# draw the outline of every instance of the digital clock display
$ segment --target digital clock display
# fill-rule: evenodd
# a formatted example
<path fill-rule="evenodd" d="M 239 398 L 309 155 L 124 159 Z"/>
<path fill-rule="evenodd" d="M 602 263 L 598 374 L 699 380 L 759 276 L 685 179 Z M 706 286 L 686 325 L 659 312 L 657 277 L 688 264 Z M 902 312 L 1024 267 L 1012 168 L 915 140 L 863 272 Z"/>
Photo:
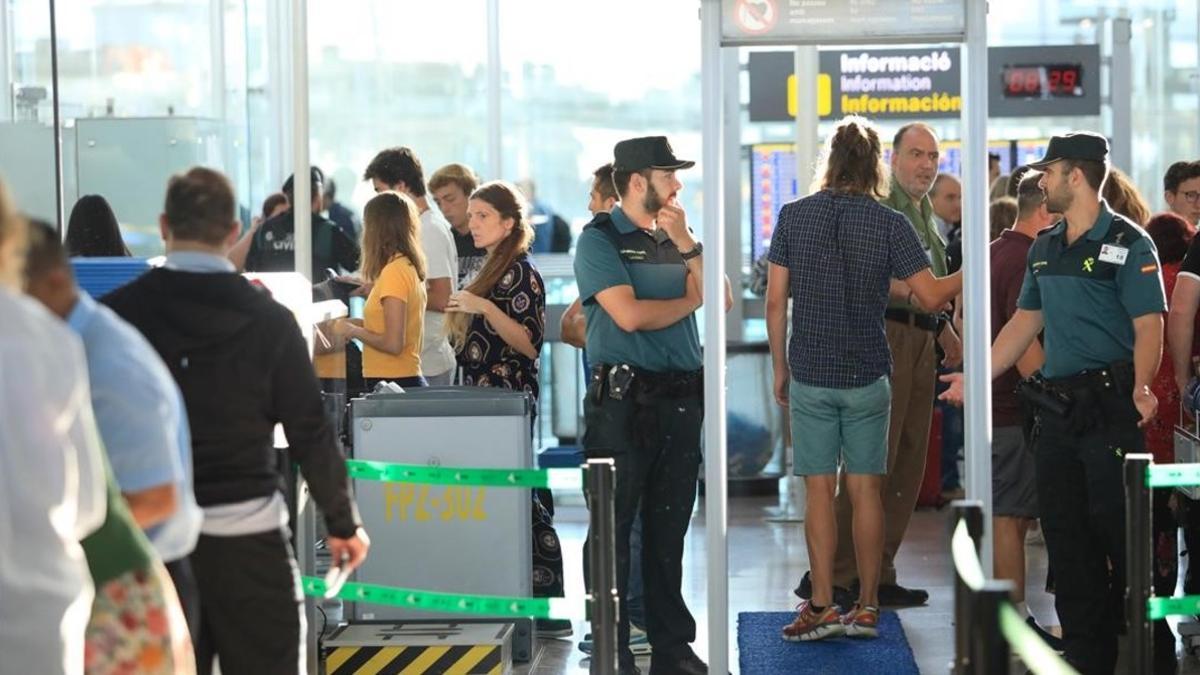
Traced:
<path fill-rule="evenodd" d="M 1004 98 L 1046 100 L 1066 98 L 1079 98 L 1085 95 L 1082 85 L 1083 79 L 1083 67 L 1079 64 L 1035 65 L 1006 66 L 1001 71 Z"/>

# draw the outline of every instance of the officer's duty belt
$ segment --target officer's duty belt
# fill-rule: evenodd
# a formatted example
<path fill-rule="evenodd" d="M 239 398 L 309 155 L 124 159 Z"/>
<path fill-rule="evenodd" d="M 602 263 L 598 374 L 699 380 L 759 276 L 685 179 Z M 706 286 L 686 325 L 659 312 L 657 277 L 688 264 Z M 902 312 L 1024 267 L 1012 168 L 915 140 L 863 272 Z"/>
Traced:
<path fill-rule="evenodd" d="M 1121 362 L 1102 368 L 1085 370 L 1070 376 L 1048 379 L 1049 384 L 1058 389 L 1070 391 L 1085 388 L 1090 388 L 1097 391 L 1111 390 L 1117 393 L 1132 393 L 1134 379 L 1133 366 L 1132 362 Z"/>
<path fill-rule="evenodd" d="M 676 398 L 703 393 L 703 370 L 655 372 L 631 366 L 627 366 L 633 371 L 632 385 L 635 391 L 643 396 L 656 397 Z M 615 367 L 621 367 L 622 364 L 599 364 L 592 367 L 592 376 L 599 379 L 606 384 L 609 373 Z"/>

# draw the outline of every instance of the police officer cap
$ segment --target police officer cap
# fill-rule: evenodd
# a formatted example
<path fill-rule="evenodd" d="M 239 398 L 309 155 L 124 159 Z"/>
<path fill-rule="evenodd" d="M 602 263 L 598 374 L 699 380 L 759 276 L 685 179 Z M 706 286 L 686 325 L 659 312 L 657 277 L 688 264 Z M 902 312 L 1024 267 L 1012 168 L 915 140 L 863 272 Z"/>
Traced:
<path fill-rule="evenodd" d="M 311 194 L 315 196 L 319 194 L 325 181 L 324 175 L 322 171 L 319 167 L 313 166 L 310 170 L 310 180 Z M 281 191 L 288 195 L 293 194 L 294 182 L 294 174 L 287 178 L 282 187 Z"/>
<path fill-rule="evenodd" d="M 666 136 L 650 136 L 623 140 L 617 143 L 614 149 L 614 171 L 621 172 L 639 171 L 646 169 L 673 170 L 690 168 L 696 165 L 694 161 L 681 160 L 676 158 Z"/>
<path fill-rule="evenodd" d="M 1028 165 L 1036 169 L 1041 170 L 1053 163 L 1062 160 L 1085 160 L 1103 163 L 1107 161 L 1109 149 L 1108 141 L 1104 136 L 1090 132 L 1074 132 L 1063 135 L 1053 136 L 1049 142 L 1046 153 L 1042 160 Z"/>

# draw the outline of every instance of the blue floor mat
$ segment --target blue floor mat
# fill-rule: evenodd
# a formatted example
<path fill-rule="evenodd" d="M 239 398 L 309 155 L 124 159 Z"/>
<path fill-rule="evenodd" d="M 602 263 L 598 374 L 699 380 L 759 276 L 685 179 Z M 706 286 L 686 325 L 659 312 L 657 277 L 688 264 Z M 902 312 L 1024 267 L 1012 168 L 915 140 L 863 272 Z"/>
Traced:
<path fill-rule="evenodd" d="M 738 615 L 738 628 L 739 666 L 741 675 L 780 675 L 792 673 L 850 674 L 885 673 L 892 675 L 917 675 L 919 671 L 898 616 L 894 611 L 885 611 L 881 613 L 879 638 L 871 640 L 840 638 L 796 643 L 783 641 L 780 636 L 782 627 L 790 623 L 795 617 L 795 612 L 743 612 Z"/>

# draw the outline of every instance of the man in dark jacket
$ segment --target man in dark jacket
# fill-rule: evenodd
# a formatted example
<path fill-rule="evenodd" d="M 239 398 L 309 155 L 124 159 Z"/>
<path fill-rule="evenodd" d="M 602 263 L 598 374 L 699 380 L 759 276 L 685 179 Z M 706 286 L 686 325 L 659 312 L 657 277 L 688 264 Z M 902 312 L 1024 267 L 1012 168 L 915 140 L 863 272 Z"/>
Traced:
<path fill-rule="evenodd" d="M 309 279 L 316 284 L 326 279 L 325 270 L 332 269 L 337 273 L 349 273 L 358 269 L 360 254 L 359 246 L 355 239 L 320 214 L 324 181 L 324 174 L 314 166 L 310 173 L 312 203 L 311 234 L 312 256 Z M 289 272 L 295 270 L 295 212 L 294 175 L 281 186 L 291 205 L 289 210 L 262 223 L 252 239 L 245 263 L 245 270 L 249 272 Z"/>
<path fill-rule="evenodd" d="M 212 170 L 197 167 L 170 180 L 160 224 L 167 251 L 166 263 L 101 299 L 140 330 L 163 358 L 183 392 L 192 432 L 195 495 L 205 514 L 199 541 L 190 558 L 200 595 L 201 628 L 195 642 L 199 673 L 210 673 L 216 656 L 227 673 L 306 673 L 300 586 L 287 531 L 288 513 L 281 490 L 285 478 L 273 442 L 274 428 L 281 423 L 288 439 L 288 460 L 297 464 L 326 520 L 332 558 L 353 569 L 365 558 L 369 546 L 349 490 L 345 463 L 324 412 L 308 347 L 290 311 L 236 273 L 225 255 L 238 236 L 233 192 L 227 178 Z"/>

